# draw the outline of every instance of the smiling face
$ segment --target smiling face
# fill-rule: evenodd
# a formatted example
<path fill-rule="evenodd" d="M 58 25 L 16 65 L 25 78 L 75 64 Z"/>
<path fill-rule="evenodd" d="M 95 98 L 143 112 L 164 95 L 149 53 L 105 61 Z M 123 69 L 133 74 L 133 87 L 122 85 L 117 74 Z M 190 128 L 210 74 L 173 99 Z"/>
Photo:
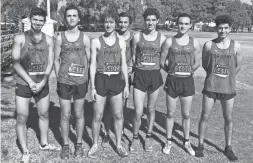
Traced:
<path fill-rule="evenodd" d="M 106 32 L 109 33 L 113 32 L 114 31 L 116 27 L 116 23 L 115 19 L 114 19 L 111 17 L 106 17 L 104 21 L 104 27 Z"/>
<path fill-rule="evenodd" d="M 145 20 L 145 28 L 149 31 L 157 30 L 156 29 L 156 25 L 158 24 L 159 20 L 155 15 L 148 15 Z"/>
<path fill-rule="evenodd" d="M 128 30 L 130 26 L 130 21 L 128 17 L 120 17 L 119 20 L 119 27 L 121 32 L 124 32 Z"/>
<path fill-rule="evenodd" d="M 227 37 L 229 34 L 231 30 L 231 28 L 228 23 L 221 23 L 223 24 L 219 24 L 216 28 L 217 28 L 217 31 L 218 37 L 223 39 Z"/>
<path fill-rule="evenodd" d="M 42 30 L 41 29 L 45 23 L 45 17 L 39 15 L 35 15 L 31 17 L 31 27 L 34 31 L 38 32 Z"/>
<path fill-rule="evenodd" d="M 73 28 L 77 26 L 80 21 L 79 14 L 78 16 L 78 11 L 74 9 L 71 9 L 67 11 L 65 17 L 66 15 L 66 21 L 68 25 L 68 27 Z"/>
<path fill-rule="evenodd" d="M 178 32 L 182 34 L 184 34 L 188 32 L 192 25 L 189 17 L 180 17 L 178 20 Z"/>

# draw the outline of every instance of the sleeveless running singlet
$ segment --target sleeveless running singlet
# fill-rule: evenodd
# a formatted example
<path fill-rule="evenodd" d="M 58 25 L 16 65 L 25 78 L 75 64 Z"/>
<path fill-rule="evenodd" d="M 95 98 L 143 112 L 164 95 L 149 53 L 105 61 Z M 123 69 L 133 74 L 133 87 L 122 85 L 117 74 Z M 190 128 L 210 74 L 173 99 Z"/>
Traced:
<path fill-rule="evenodd" d="M 162 33 L 158 32 L 157 37 L 154 41 L 148 41 L 144 39 L 143 34 L 144 33 L 140 32 L 140 40 L 136 48 L 136 60 L 135 67 L 139 69 L 146 70 L 159 70 L 160 68 L 160 56 L 161 48 L 160 46 L 161 34 Z"/>
<path fill-rule="evenodd" d="M 121 70 L 121 51 L 119 43 L 119 39 L 117 36 L 115 43 L 111 46 L 107 45 L 104 40 L 102 36 L 100 36 L 99 39 L 101 46 L 101 47 L 97 55 L 97 59 L 96 57 L 97 63 L 97 72 L 98 72 L 109 75 L 116 74 L 118 74 Z"/>
<path fill-rule="evenodd" d="M 48 55 L 49 51 L 48 46 L 46 39 L 46 37 L 44 33 L 42 33 L 42 37 L 40 41 L 37 43 L 31 37 L 29 33 L 31 32 L 27 31 L 24 33 L 25 37 L 25 42 L 22 48 L 21 47 L 20 59 L 20 63 L 21 65 L 34 82 L 37 83 L 41 82 L 44 76 L 44 73 L 48 63 Z M 18 84 L 24 85 L 28 85 L 28 83 L 24 80 L 18 75 L 17 75 L 16 79 Z"/>
<path fill-rule="evenodd" d="M 131 41 L 133 37 L 134 36 L 132 31 L 130 31 L 130 36 L 126 41 L 125 39 L 126 45 L 126 58 L 127 66 L 130 67 L 131 65 L 132 60 L 131 57 L 132 57 L 131 52 Z"/>
<path fill-rule="evenodd" d="M 174 75 L 180 77 L 190 76 L 191 74 L 191 70 L 192 66 L 194 63 L 194 47 L 193 38 L 191 37 L 189 37 L 189 43 L 186 45 L 179 45 L 176 40 L 175 37 L 172 37 L 172 44 L 170 48 L 169 47 L 168 58 L 168 74 Z"/>
<path fill-rule="evenodd" d="M 222 49 L 218 48 L 215 42 L 215 40 L 212 41 L 211 49 L 208 53 L 209 58 L 209 62 L 207 66 L 207 75 L 205 79 L 204 88 L 205 90 L 218 93 L 223 93 L 228 94 L 235 93 L 236 79 L 235 81 L 236 69 L 236 56 L 234 48 L 234 40 L 231 40 L 230 43 L 229 47 L 226 49 Z"/>
<path fill-rule="evenodd" d="M 61 62 L 60 65 L 58 77 L 58 82 L 65 84 L 74 85 L 78 85 L 83 83 L 87 81 L 88 79 L 88 64 L 87 57 L 85 51 L 85 47 L 83 43 L 84 32 L 80 32 L 79 36 L 77 40 L 73 42 L 69 42 L 66 37 L 64 31 L 61 35 L 62 41 L 60 57 Z"/>

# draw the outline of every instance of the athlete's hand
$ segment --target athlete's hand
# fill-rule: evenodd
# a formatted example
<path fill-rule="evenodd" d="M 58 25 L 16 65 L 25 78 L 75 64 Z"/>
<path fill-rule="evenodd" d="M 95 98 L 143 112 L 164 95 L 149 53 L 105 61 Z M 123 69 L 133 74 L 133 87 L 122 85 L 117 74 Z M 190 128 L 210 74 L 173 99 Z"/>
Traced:
<path fill-rule="evenodd" d="M 33 92 L 34 93 L 36 93 L 34 94 L 38 93 L 43 89 L 44 85 L 44 84 L 40 82 L 41 83 L 37 83 L 34 85 L 36 86 L 31 89 Z"/>
<path fill-rule="evenodd" d="M 32 82 L 28 84 L 31 90 L 35 88 L 36 87 L 36 83 L 34 82 Z"/>
<path fill-rule="evenodd" d="M 97 99 L 97 94 L 96 89 L 92 89 L 91 92 L 91 99 L 92 101 L 96 101 Z"/>
<path fill-rule="evenodd" d="M 129 94 L 129 86 L 127 84 L 124 89 L 124 93 L 123 91 L 124 95 L 123 97 L 125 98 L 128 98 Z"/>

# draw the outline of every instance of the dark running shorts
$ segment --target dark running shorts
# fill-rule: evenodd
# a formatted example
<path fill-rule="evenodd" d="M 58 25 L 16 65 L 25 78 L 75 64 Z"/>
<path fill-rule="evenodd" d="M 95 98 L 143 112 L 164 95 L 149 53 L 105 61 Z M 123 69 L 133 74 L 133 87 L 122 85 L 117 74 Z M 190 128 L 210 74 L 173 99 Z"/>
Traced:
<path fill-rule="evenodd" d="M 78 85 L 73 85 L 65 84 L 57 82 L 57 93 L 60 98 L 68 100 L 71 100 L 72 96 L 74 100 L 80 99 L 84 98 L 88 90 L 88 81 L 87 81 L 83 83 Z"/>
<path fill-rule="evenodd" d="M 186 77 L 177 77 L 172 75 L 168 75 L 166 81 L 165 86 L 164 84 L 164 89 L 167 94 L 173 98 L 177 98 L 179 96 L 183 97 L 192 96 L 195 94 L 195 89 L 194 80 L 192 76 Z"/>
<path fill-rule="evenodd" d="M 49 86 L 47 82 L 45 85 L 39 93 L 35 94 L 33 93 L 28 85 L 22 85 L 17 83 L 16 86 L 16 91 L 15 89 L 16 96 L 19 96 L 25 98 L 29 98 L 33 97 L 36 103 L 40 101 L 42 98 L 46 97 L 49 93 Z"/>
<path fill-rule="evenodd" d="M 163 79 L 160 70 L 146 70 L 136 69 L 134 75 L 133 84 L 134 88 L 140 90 L 144 92 L 152 93 L 158 89 L 163 83 Z"/>
<path fill-rule="evenodd" d="M 98 95 L 105 97 L 106 96 L 114 96 L 119 94 L 124 90 L 125 84 L 124 78 L 122 73 L 120 73 L 116 75 L 107 75 L 97 72 L 95 78 L 95 87 Z"/>
<path fill-rule="evenodd" d="M 218 93 L 205 90 L 204 90 L 201 92 L 207 96 L 207 97 L 212 98 L 215 100 L 221 100 L 225 101 L 233 98 L 236 96 L 236 92 L 231 94 Z"/>

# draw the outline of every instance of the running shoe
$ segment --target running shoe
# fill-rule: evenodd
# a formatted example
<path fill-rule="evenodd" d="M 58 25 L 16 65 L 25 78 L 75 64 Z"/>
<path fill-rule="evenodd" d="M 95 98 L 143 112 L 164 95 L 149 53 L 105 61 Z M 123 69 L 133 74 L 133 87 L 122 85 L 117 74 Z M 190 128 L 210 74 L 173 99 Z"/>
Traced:
<path fill-rule="evenodd" d="M 134 139 L 133 138 L 132 143 L 130 147 L 130 152 L 133 153 L 138 154 L 140 150 L 139 141 L 138 139 Z"/>
<path fill-rule="evenodd" d="M 151 137 L 147 137 L 149 138 L 146 138 L 145 143 L 145 151 L 150 152 L 154 151 L 153 150 L 152 142 L 152 138 Z"/>
<path fill-rule="evenodd" d="M 30 153 L 29 152 L 25 152 L 25 154 L 24 152 L 21 158 L 20 163 L 29 163 L 30 157 Z"/>
<path fill-rule="evenodd" d="M 103 138 L 102 143 L 103 144 L 101 144 L 103 148 L 109 148 L 110 147 L 109 142 L 109 138 L 110 140 L 109 135 L 107 135 Z"/>
<path fill-rule="evenodd" d="M 188 153 L 192 156 L 195 156 L 195 152 L 191 146 L 191 145 L 190 141 L 188 141 L 184 143 L 185 148 Z"/>
<path fill-rule="evenodd" d="M 60 155 L 61 157 L 61 159 L 69 159 L 70 155 L 70 150 L 69 145 L 64 145 L 62 149 L 62 151 Z"/>
<path fill-rule="evenodd" d="M 75 150 L 74 155 L 77 157 L 81 157 L 85 154 L 84 153 L 82 146 L 82 143 L 77 143 L 75 147 Z"/>
<path fill-rule="evenodd" d="M 237 155 L 236 157 L 233 151 L 231 146 L 227 146 L 224 151 L 224 153 L 227 157 L 229 160 L 233 162 L 233 161 L 237 161 L 238 159 Z"/>
<path fill-rule="evenodd" d="M 204 145 L 203 144 L 199 144 L 199 145 L 196 151 L 195 156 L 198 157 L 204 157 Z"/>
<path fill-rule="evenodd" d="M 172 142 L 168 140 L 167 141 L 163 149 L 163 153 L 169 155 L 170 153 L 171 148 L 172 146 Z"/>
<path fill-rule="evenodd" d="M 119 155 L 123 158 L 128 156 L 128 153 L 124 147 L 120 146 L 118 148 L 117 146 L 117 151 Z"/>
<path fill-rule="evenodd" d="M 89 151 L 88 152 L 87 156 L 90 158 L 96 158 L 97 157 L 98 145 L 99 144 L 93 144 Z"/>
<path fill-rule="evenodd" d="M 56 151 L 60 151 L 61 149 L 61 147 L 58 147 L 52 144 L 47 144 L 44 146 L 39 145 L 41 146 L 39 146 L 40 150 L 47 150 Z"/>

